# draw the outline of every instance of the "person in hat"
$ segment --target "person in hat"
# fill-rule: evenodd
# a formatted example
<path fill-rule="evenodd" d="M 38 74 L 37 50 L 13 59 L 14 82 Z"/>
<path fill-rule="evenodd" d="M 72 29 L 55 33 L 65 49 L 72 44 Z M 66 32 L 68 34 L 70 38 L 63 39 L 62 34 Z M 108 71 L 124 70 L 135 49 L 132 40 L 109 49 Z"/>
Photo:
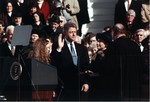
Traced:
<path fill-rule="evenodd" d="M 20 13 L 15 13 L 13 21 L 13 25 L 15 26 L 19 26 L 23 25 L 22 16 L 22 14 Z"/>
<path fill-rule="evenodd" d="M 34 43 L 35 41 L 41 37 L 39 32 L 37 31 L 39 30 L 33 29 L 32 28 L 31 36 L 30 43 Z"/>
<path fill-rule="evenodd" d="M 30 38 L 29 45 L 25 46 L 24 49 L 23 54 L 23 58 L 26 58 L 29 52 L 33 45 L 33 43 L 34 43 L 40 38 L 48 39 L 46 38 L 48 38 L 47 34 L 43 31 L 44 32 L 40 32 L 40 31 L 36 29 L 32 29 Z"/>
<path fill-rule="evenodd" d="M 102 32 L 104 33 L 99 33 L 96 35 L 97 43 L 98 50 L 105 50 L 106 49 L 108 45 L 112 40 L 111 36 L 109 32 Z"/>
<path fill-rule="evenodd" d="M 50 36 L 52 39 L 54 43 L 53 45 L 55 45 L 56 42 L 57 44 L 57 38 L 60 33 L 62 33 L 62 29 L 59 24 L 60 24 L 60 20 L 58 15 L 56 15 L 52 16 L 49 20 L 49 25 L 45 27 L 45 31 L 47 32 L 48 36 Z"/>
<path fill-rule="evenodd" d="M 38 7 L 37 3 L 33 2 L 31 2 L 29 6 L 29 10 L 26 15 L 26 17 L 24 19 L 24 24 L 29 25 L 30 25 L 34 22 L 33 21 L 32 15 L 36 12 L 38 12 Z M 41 12 L 40 14 L 41 16 L 41 20 L 44 25 L 46 25 L 46 20 L 45 22 L 44 16 Z"/>
<path fill-rule="evenodd" d="M 97 52 L 95 54 L 95 59 L 92 59 L 90 66 L 90 71 L 94 74 L 92 75 L 96 75 L 94 77 L 90 77 L 91 89 L 89 93 L 89 100 L 92 101 L 96 101 L 101 100 L 100 94 L 102 94 L 101 91 L 102 86 L 100 82 L 101 82 L 101 73 L 103 73 L 104 63 L 105 55 L 107 48 L 107 47 L 111 42 L 111 37 L 109 33 L 108 32 L 104 32 L 102 33 L 97 33 L 96 36 L 97 43 L 96 44 L 97 48 Z M 94 83 L 97 82 L 99 83 Z"/>

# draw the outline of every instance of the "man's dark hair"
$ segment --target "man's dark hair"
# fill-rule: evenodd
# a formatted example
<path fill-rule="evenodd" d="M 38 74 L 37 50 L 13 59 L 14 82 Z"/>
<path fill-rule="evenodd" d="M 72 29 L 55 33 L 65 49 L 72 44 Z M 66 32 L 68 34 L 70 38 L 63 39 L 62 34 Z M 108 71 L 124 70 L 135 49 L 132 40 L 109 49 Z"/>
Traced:
<path fill-rule="evenodd" d="M 77 30 L 77 27 L 75 23 L 69 22 L 64 25 L 64 30 L 63 28 L 64 32 L 65 33 L 66 33 L 70 27 L 76 28 Z"/>

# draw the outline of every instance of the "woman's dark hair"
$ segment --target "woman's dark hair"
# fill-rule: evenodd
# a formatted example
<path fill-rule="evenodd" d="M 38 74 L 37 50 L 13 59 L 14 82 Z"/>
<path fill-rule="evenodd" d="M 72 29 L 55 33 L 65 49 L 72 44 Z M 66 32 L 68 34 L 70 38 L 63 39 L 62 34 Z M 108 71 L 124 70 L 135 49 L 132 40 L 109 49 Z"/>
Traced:
<path fill-rule="evenodd" d="M 7 0 L 4 4 L 4 12 L 7 12 L 6 8 L 9 2 L 10 3 L 11 3 L 14 11 L 14 2 L 11 0 Z"/>

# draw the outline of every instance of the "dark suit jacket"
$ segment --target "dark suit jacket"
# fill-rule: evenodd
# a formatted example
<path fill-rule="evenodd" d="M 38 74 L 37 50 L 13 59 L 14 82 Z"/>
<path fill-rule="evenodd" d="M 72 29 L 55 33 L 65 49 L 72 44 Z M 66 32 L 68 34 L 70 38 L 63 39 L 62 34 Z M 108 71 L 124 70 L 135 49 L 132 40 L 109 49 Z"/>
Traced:
<path fill-rule="evenodd" d="M 140 99 L 140 95 L 141 79 L 141 68 L 142 70 L 141 64 L 140 49 L 138 45 L 135 42 L 128 38 L 124 37 L 121 37 L 117 39 L 115 41 L 108 46 L 105 56 L 105 68 L 103 73 L 104 79 L 101 83 L 105 85 L 103 85 L 104 92 L 106 92 L 108 97 L 106 98 L 108 99 L 121 100 L 126 97 L 127 98 L 131 99 L 135 98 Z M 107 92 L 108 90 L 108 94 Z"/>
<path fill-rule="evenodd" d="M 14 56 L 12 54 L 9 48 L 8 47 L 8 43 L 6 42 L 0 45 L 0 57 L 16 57 L 18 56 L 19 52 L 20 51 L 22 47 L 20 46 L 16 46 L 15 52 Z"/>
<path fill-rule="evenodd" d="M 77 18 L 79 27 L 79 33 L 80 37 L 82 35 L 81 28 L 82 30 L 82 25 L 88 23 L 90 23 L 90 20 L 88 12 L 88 4 L 87 0 L 78 0 L 80 8 L 80 12 L 77 14 Z"/>
<path fill-rule="evenodd" d="M 79 24 L 80 25 L 88 23 L 90 23 L 90 21 L 88 11 L 88 5 L 87 0 L 78 0 L 80 8 L 80 11 L 77 15 L 77 17 Z"/>
<path fill-rule="evenodd" d="M 64 47 L 63 47 L 61 52 L 53 51 L 52 53 L 52 57 L 54 60 L 55 67 L 56 65 L 58 69 L 58 74 L 63 83 L 65 88 L 68 89 L 68 88 L 71 89 L 78 89 L 79 83 L 79 81 L 81 85 L 82 83 L 81 84 L 80 80 L 84 83 L 86 83 L 85 77 L 82 77 L 80 74 L 80 72 L 82 72 L 86 70 L 89 66 L 89 59 L 87 51 L 87 49 L 83 46 L 79 44 L 75 43 L 76 50 L 78 58 L 78 66 L 76 67 L 74 66 L 71 54 L 67 45 L 65 41 Z"/>
<path fill-rule="evenodd" d="M 125 0 L 120 0 L 116 3 L 115 10 L 115 15 L 114 19 L 115 23 L 125 23 L 126 21 L 126 12 L 127 14 L 124 3 Z M 141 1 L 139 0 L 132 0 L 130 7 L 130 9 L 133 9 L 136 13 L 136 22 L 137 22 L 141 23 Z"/>

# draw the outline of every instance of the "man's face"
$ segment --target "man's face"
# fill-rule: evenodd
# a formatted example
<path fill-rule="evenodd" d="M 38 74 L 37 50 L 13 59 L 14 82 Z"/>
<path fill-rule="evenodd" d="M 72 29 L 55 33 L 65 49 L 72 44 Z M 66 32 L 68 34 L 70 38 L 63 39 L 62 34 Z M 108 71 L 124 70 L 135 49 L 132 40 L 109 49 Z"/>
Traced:
<path fill-rule="evenodd" d="M 127 21 L 129 22 L 133 22 L 135 17 L 134 15 L 127 15 Z"/>
<path fill-rule="evenodd" d="M 58 28 L 59 26 L 59 24 L 55 22 L 52 22 L 51 24 L 51 28 L 54 30 Z"/>
<path fill-rule="evenodd" d="M 30 10 L 31 13 L 33 13 L 37 12 L 37 8 L 36 7 L 32 7 Z"/>
<path fill-rule="evenodd" d="M 76 40 L 77 33 L 77 29 L 74 27 L 70 27 L 66 33 L 65 34 L 67 40 L 71 42 Z"/>
<path fill-rule="evenodd" d="M 141 43 L 144 38 L 145 38 L 144 33 L 145 32 L 140 32 L 136 34 L 135 38 L 136 42 Z"/>
<path fill-rule="evenodd" d="M 9 43 L 13 42 L 12 41 L 12 37 L 13 37 L 14 30 L 8 30 L 7 35 L 8 35 L 8 39 L 7 37 Z"/>
<path fill-rule="evenodd" d="M 17 25 L 21 25 L 22 21 L 22 17 L 15 17 L 15 24 Z"/>

